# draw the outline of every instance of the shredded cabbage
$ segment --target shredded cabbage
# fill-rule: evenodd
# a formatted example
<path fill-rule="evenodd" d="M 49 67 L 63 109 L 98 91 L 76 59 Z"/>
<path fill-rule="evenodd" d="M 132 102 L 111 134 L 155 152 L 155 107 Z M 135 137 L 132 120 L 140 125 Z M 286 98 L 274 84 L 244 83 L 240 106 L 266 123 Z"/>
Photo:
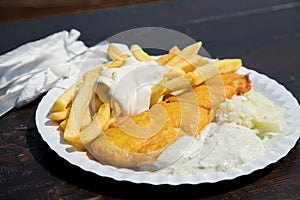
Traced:
<path fill-rule="evenodd" d="M 284 128 L 285 124 L 283 113 L 283 109 L 276 105 L 260 93 L 252 90 L 243 95 L 237 96 L 233 96 L 232 99 L 228 99 L 221 104 L 216 114 L 215 122 L 220 123 L 228 123 L 232 122 L 249 128 L 256 131 L 257 135 L 263 139 L 270 138 L 275 135 Z"/>

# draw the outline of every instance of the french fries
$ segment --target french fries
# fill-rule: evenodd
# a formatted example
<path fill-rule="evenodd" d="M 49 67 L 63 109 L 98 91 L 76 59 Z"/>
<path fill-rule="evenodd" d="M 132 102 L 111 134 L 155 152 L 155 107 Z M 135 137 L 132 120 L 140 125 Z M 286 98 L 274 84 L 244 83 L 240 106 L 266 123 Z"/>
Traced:
<path fill-rule="evenodd" d="M 100 135 L 108 126 L 107 125 L 110 119 L 110 107 L 109 103 L 105 103 L 101 105 L 96 115 L 91 123 L 86 128 L 81 131 L 79 135 L 83 144 L 86 144 L 90 142 Z"/>
<path fill-rule="evenodd" d="M 118 68 L 122 66 L 125 60 L 115 60 L 105 65 L 106 67 L 111 68 Z"/>
<path fill-rule="evenodd" d="M 67 89 L 66 91 L 62 93 L 54 103 L 52 107 L 52 112 L 62 111 L 66 109 L 67 107 L 71 102 L 82 83 L 82 79 L 80 79 L 80 80 Z"/>
<path fill-rule="evenodd" d="M 226 73 L 234 72 L 241 68 L 242 64 L 242 63 L 241 59 L 225 59 L 221 60 L 217 59 L 215 62 L 215 64 L 221 74 Z"/>
<path fill-rule="evenodd" d="M 100 99 L 96 93 L 94 96 L 93 102 L 92 100 L 92 104 L 95 105 L 93 107 L 95 111 L 99 110 L 100 107 L 103 103 Z"/>
<path fill-rule="evenodd" d="M 158 102 L 159 99 L 165 95 L 171 93 L 171 91 L 167 89 L 164 85 L 165 84 L 157 84 L 153 86 L 151 90 L 152 90 L 151 93 L 150 104 L 151 106 Z"/>
<path fill-rule="evenodd" d="M 180 53 L 180 49 L 176 46 L 175 46 L 171 48 L 168 54 L 166 54 L 157 59 L 156 62 L 160 65 L 164 65 L 169 61 Z"/>
<path fill-rule="evenodd" d="M 107 53 L 109 57 L 113 60 L 125 59 L 128 57 L 120 51 L 114 44 L 110 43 L 108 47 Z"/>
<path fill-rule="evenodd" d="M 82 117 L 80 123 L 80 130 L 84 129 L 85 128 L 90 124 L 92 120 L 90 108 L 88 107 L 87 109 L 83 110 L 82 115 Z"/>
<path fill-rule="evenodd" d="M 107 53 L 108 55 L 113 61 L 107 64 L 106 66 L 109 68 L 118 68 L 122 66 L 124 62 L 127 58 L 127 55 L 123 54 L 116 46 L 111 43 L 110 43 L 108 47 Z"/>
<path fill-rule="evenodd" d="M 197 67 L 200 67 L 204 65 L 209 63 L 209 60 L 199 55 L 194 55 L 190 56 L 187 56 L 186 59 L 184 59 L 181 61 L 171 66 L 174 67 L 179 68 L 186 72 L 190 72 L 194 71 Z"/>
<path fill-rule="evenodd" d="M 217 68 L 214 63 L 210 63 L 198 68 L 192 72 L 191 71 L 192 76 L 191 74 L 192 79 L 190 80 L 192 85 L 192 86 L 196 86 L 201 84 L 205 81 L 211 78 L 219 73 L 217 69 Z"/>
<path fill-rule="evenodd" d="M 198 42 L 196 43 L 191 45 L 184 48 L 181 52 L 171 59 L 164 65 L 169 66 L 173 66 L 178 63 L 183 61 L 184 60 L 189 60 L 187 59 L 191 56 L 189 55 L 197 55 L 200 48 L 201 48 L 202 44 L 202 42 Z"/>
<path fill-rule="evenodd" d="M 164 75 L 164 79 L 166 80 L 170 80 L 179 76 L 185 76 L 186 73 L 181 69 L 180 68 L 168 67 L 168 72 Z"/>
<path fill-rule="evenodd" d="M 80 139 L 79 134 L 80 130 L 85 126 L 82 127 L 82 120 L 87 117 L 88 113 L 87 114 L 87 110 L 89 110 L 89 105 L 93 95 L 95 82 L 99 76 L 102 70 L 102 68 L 97 68 L 95 69 L 90 71 L 86 73 L 83 77 L 83 83 L 76 96 L 74 99 L 70 112 L 70 114 L 66 124 L 63 136 L 65 141 L 66 141 L 71 144 L 76 148 L 80 150 L 84 150 L 85 149 Z M 90 121 L 90 117 L 88 120 Z"/>
<path fill-rule="evenodd" d="M 131 52 L 136 59 L 136 60 L 141 61 L 150 61 L 154 60 L 153 58 L 144 51 L 143 50 L 139 45 L 135 44 L 133 44 L 130 49 Z"/>
<path fill-rule="evenodd" d="M 65 128 L 67 123 L 67 119 L 64 120 L 59 123 L 60 128 L 63 130 L 65 130 Z"/>
<path fill-rule="evenodd" d="M 62 121 L 66 119 L 69 115 L 70 111 L 70 108 L 68 107 L 61 111 L 53 112 L 50 114 L 49 118 L 54 121 Z"/>

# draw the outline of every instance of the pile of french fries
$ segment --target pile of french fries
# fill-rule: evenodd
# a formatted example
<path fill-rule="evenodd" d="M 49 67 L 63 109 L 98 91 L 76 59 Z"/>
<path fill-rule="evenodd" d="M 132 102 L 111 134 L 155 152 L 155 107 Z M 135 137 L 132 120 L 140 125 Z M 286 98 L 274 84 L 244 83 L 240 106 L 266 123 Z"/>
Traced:
<path fill-rule="evenodd" d="M 86 151 L 85 145 L 93 140 L 109 128 L 117 126 L 115 118 L 112 112 L 112 105 L 106 101 L 101 91 L 101 87 L 97 87 L 97 79 L 101 74 L 103 67 L 99 67 L 92 70 L 83 75 L 83 77 L 64 92 L 63 92 L 53 104 L 50 119 L 58 123 L 62 131 L 64 140 L 78 150 Z M 187 87 L 194 87 L 204 83 L 207 80 L 221 73 L 227 73 L 236 71 L 241 67 L 242 63 L 240 59 L 227 59 L 212 61 L 197 54 L 202 46 L 202 42 L 197 42 L 181 50 L 176 46 L 172 47 L 167 54 L 163 55 L 156 59 L 145 52 L 140 46 L 135 44 L 131 46 L 130 50 L 135 59 L 142 62 L 153 61 L 160 65 L 168 68 L 168 71 L 161 82 L 152 87 L 151 106 L 155 104 L 166 95 L 170 94 L 179 90 L 183 90 Z M 123 65 L 128 56 L 123 53 L 113 44 L 109 44 L 107 53 L 111 61 L 103 66 L 109 68 L 119 68 Z M 188 85 L 184 82 L 182 78 L 187 80 Z"/>

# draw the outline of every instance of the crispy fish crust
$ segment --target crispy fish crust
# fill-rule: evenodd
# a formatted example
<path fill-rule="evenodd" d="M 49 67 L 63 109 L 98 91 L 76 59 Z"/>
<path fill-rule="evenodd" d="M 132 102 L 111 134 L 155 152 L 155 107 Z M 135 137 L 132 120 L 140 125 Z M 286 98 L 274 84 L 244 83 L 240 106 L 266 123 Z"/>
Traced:
<path fill-rule="evenodd" d="M 238 74 L 234 73 L 229 73 L 225 74 L 221 74 L 222 85 L 213 85 L 203 84 L 198 86 L 194 88 L 194 90 L 198 103 L 199 106 L 210 110 L 210 109 L 214 109 L 218 107 L 220 103 L 224 102 L 226 98 L 227 98 L 231 99 L 233 95 L 241 95 L 245 93 L 251 89 L 251 82 L 249 76 L 249 74 L 243 75 Z M 167 101 L 172 102 L 177 102 L 179 98 L 185 95 L 185 93 L 178 95 L 178 98 L 174 96 L 170 95 L 163 100 Z M 188 101 L 188 99 L 187 98 L 180 98 L 183 99 L 187 99 L 184 101 Z M 223 92 L 224 96 L 221 94 L 219 94 Z M 222 90 L 224 91 L 219 91 Z"/>
<path fill-rule="evenodd" d="M 160 152 L 170 144 L 174 142 L 177 138 L 183 135 L 193 135 L 202 130 L 211 120 L 210 110 L 205 109 L 198 106 L 199 112 L 197 127 L 196 126 L 191 128 L 187 126 L 181 122 L 182 116 L 182 111 L 181 107 L 185 105 L 185 109 L 190 106 L 194 108 L 195 107 L 183 102 L 181 106 L 179 102 L 166 103 L 168 102 L 161 102 L 161 104 L 165 110 L 167 114 L 167 119 L 163 127 L 159 132 L 152 136 L 148 138 L 139 138 L 137 133 L 136 137 L 126 133 L 118 127 L 112 128 L 105 131 L 104 133 L 111 142 L 120 148 L 128 152 L 139 153 L 147 153 Z M 131 118 L 135 123 L 141 126 L 145 126 L 150 123 L 150 111 L 145 111 Z M 194 132 L 191 130 L 194 129 Z"/>

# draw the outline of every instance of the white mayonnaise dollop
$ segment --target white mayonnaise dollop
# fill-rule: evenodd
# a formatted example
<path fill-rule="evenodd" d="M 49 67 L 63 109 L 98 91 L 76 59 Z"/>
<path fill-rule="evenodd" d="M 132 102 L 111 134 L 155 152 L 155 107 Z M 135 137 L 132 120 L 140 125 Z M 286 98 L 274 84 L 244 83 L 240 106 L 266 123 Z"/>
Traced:
<path fill-rule="evenodd" d="M 263 144 L 260 138 L 256 135 L 254 131 L 248 128 L 232 123 L 225 123 L 221 125 L 212 123 L 203 130 L 198 139 L 193 139 L 185 153 L 182 153 L 179 159 L 171 165 L 156 172 L 157 173 L 180 175 L 186 175 L 199 174 L 205 172 L 216 172 L 230 170 L 241 166 L 248 162 L 253 160 L 262 155 L 264 148 Z M 164 152 L 158 160 L 164 159 Z M 165 150 L 169 155 L 168 148 L 172 148 L 172 145 Z M 177 140 L 187 140 L 183 137 Z M 173 153 L 177 150 L 172 149 Z"/>
<path fill-rule="evenodd" d="M 140 62 L 132 58 L 128 58 L 125 62 L 122 67 L 118 68 L 108 68 L 104 67 L 101 75 L 98 79 L 98 83 L 101 83 L 107 86 L 107 89 L 103 91 L 105 98 L 100 99 L 104 102 L 111 102 L 112 100 L 117 102 L 121 108 L 123 115 L 131 116 L 142 112 L 149 109 L 150 105 L 151 91 L 152 86 L 160 82 L 167 70 L 165 67 L 159 65 L 154 61 L 144 62 Z"/>

